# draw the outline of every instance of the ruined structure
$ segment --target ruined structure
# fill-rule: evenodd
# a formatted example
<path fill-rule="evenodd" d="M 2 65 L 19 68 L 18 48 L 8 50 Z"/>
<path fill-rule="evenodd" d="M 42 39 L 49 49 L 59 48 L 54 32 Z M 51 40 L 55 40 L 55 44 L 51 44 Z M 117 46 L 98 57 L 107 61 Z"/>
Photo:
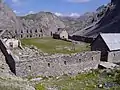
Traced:
<path fill-rule="evenodd" d="M 41 56 L 37 54 L 39 53 L 33 53 L 29 54 L 31 55 L 24 55 L 22 52 L 22 55 L 19 56 L 19 60 L 17 61 L 15 61 L 15 65 L 16 73 L 17 76 L 26 76 L 30 75 L 35 76 L 58 76 L 66 74 L 69 75 L 73 75 L 77 74 L 81 72 L 87 71 L 91 69 L 97 69 L 98 67 L 99 62 L 100 64 L 100 52 L 96 52 L 92 51 L 94 52 L 87 52 L 79 53 L 71 55 L 59 55 L 45 56 Z M 33 57 L 32 55 L 31 54 L 33 54 Z"/>
<path fill-rule="evenodd" d="M 66 74 L 71 75 L 77 74 L 77 73 L 92 69 L 97 69 L 100 62 L 100 52 L 95 51 L 95 52 L 93 51 L 78 53 L 70 55 L 64 55 L 60 54 L 52 55 L 48 55 L 40 54 L 40 52 L 38 50 L 34 49 L 27 48 L 27 47 L 23 49 L 18 48 L 16 49 L 8 48 L 8 47 L 3 39 L 1 39 L 0 42 L 0 48 L 5 57 L 6 61 L 10 68 L 10 69 L 15 75 L 23 77 L 32 75 L 33 76 L 57 76 Z"/>

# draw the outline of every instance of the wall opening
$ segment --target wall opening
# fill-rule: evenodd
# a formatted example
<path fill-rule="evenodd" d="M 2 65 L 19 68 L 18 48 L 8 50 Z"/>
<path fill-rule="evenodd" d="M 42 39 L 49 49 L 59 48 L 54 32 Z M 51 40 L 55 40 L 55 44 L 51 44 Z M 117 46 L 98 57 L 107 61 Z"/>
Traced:
<path fill-rule="evenodd" d="M 51 36 L 53 36 L 53 33 L 51 31 Z"/>
<path fill-rule="evenodd" d="M 31 71 L 31 66 L 27 66 L 29 67 L 29 71 Z"/>
<path fill-rule="evenodd" d="M 27 39 L 29 36 L 30 35 L 27 35 Z"/>
<path fill-rule="evenodd" d="M 37 29 L 36 28 L 35 33 L 37 33 Z"/>
<path fill-rule="evenodd" d="M 81 63 L 81 59 L 79 59 L 80 64 Z"/>
<path fill-rule="evenodd" d="M 9 44 L 12 49 L 13 47 L 13 42 L 10 42 Z"/>
<path fill-rule="evenodd" d="M 28 33 L 29 33 L 28 29 L 27 32 Z"/>
<path fill-rule="evenodd" d="M 29 36 L 32 37 L 32 35 Z"/>
<path fill-rule="evenodd" d="M 21 38 L 23 38 L 23 35 L 21 35 Z"/>
<path fill-rule="evenodd" d="M 42 33 L 42 30 L 39 31 Z"/>
<path fill-rule="evenodd" d="M 22 33 L 23 33 L 22 29 L 21 32 Z"/>
<path fill-rule="evenodd" d="M 114 56 L 115 58 L 115 54 L 114 52 Z"/>
<path fill-rule="evenodd" d="M 50 67 L 50 63 L 48 63 L 48 67 Z"/>
<path fill-rule="evenodd" d="M 17 30 L 15 30 L 15 34 L 17 34 Z"/>
<path fill-rule="evenodd" d="M 30 30 L 30 33 L 32 33 L 32 30 Z"/>
<path fill-rule="evenodd" d="M 92 59 L 93 60 L 94 60 L 93 56 Z"/>
<path fill-rule="evenodd" d="M 67 63 L 68 62 L 64 61 L 64 64 L 67 65 Z"/>

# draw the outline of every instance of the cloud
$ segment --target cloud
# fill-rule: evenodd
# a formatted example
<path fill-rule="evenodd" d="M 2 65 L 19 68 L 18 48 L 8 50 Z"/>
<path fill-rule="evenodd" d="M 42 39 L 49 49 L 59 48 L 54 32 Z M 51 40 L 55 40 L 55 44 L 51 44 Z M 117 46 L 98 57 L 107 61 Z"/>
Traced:
<path fill-rule="evenodd" d="M 78 13 L 73 13 L 65 14 L 57 12 L 53 13 L 57 16 L 70 17 L 79 17 L 81 15 Z"/>
<path fill-rule="evenodd" d="M 19 14 L 21 13 L 15 10 L 13 11 L 15 14 Z"/>
<path fill-rule="evenodd" d="M 65 16 L 61 13 L 55 12 L 54 14 L 57 16 Z"/>
<path fill-rule="evenodd" d="M 28 14 L 34 14 L 36 12 L 32 11 L 29 11 Z"/>
<path fill-rule="evenodd" d="M 92 0 L 66 0 L 69 2 L 79 3 L 83 3 L 91 1 Z"/>
<path fill-rule="evenodd" d="M 70 17 L 79 17 L 81 15 L 77 13 L 72 13 L 71 12 Z"/>

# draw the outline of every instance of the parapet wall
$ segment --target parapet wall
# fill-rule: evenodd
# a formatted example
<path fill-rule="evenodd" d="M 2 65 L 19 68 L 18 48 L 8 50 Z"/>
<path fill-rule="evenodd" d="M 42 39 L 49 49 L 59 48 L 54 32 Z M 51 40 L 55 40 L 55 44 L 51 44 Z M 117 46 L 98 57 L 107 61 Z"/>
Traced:
<path fill-rule="evenodd" d="M 84 52 L 71 55 L 57 55 L 47 56 L 31 57 L 28 56 L 20 58 L 21 59 L 20 61 L 16 61 L 16 75 L 19 76 L 23 77 L 28 76 L 57 76 L 65 74 L 73 75 L 81 72 L 86 71 L 84 70 L 97 69 L 98 67 L 99 62 L 100 64 L 100 54 L 102 53 L 94 51 L 89 51 L 91 52 Z"/>

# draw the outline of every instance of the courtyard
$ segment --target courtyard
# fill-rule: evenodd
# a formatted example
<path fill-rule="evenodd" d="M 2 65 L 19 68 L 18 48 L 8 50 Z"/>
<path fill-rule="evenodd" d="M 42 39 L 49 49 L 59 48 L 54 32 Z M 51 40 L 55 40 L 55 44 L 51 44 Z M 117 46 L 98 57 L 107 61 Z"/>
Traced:
<path fill-rule="evenodd" d="M 90 45 L 87 43 L 79 42 L 81 43 L 77 44 L 70 42 L 62 40 L 54 39 L 50 37 L 45 37 L 47 38 L 35 38 L 25 39 L 21 39 L 21 42 L 23 46 L 31 46 L 31 45 L 35 46 L 43 52 L 46 53 L 53 54 L 57 53 L 68 54 L 80 52 L 89 51 L 90 49 Z"/>

